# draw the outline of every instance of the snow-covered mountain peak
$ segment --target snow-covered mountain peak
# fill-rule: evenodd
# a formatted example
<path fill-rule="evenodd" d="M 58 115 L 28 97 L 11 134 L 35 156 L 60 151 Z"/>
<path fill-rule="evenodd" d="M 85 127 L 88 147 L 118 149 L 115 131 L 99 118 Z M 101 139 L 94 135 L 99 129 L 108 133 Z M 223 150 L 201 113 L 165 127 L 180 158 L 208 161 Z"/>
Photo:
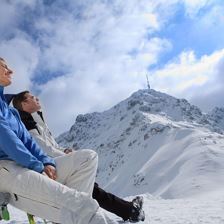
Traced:
<path fill-rule="evenodd" d="M 171 119 L 175 121 L 181 121 L 185 120 L 190 121 L 199 121 L 201 118 L 202 114 L 201 110 L 197 107 L 190 104 L 187 100 L 183 99 L 177 99 L 169 95 L 151 89 L 149 90 L 140 90 L 131 95 L 131 97 L 127 99 L 128 101 L 129 108 L 130 108 L 136 105 L 139 105 L 139 109 L 140 111 L 149 113 L 154 114 L 158 114 L 164 116 L 166 116 Z"/>
<path fill-rule="evenodd" d="M 191 105 L 186 99 L 178 99 L 163 93 L 151 90 L 140 90 L 134 93 L 128 98 L 106 111 L 99 113 L 91 113 L 77 116 L 75 123 L 68 132 L 63 134 L 58 138 L 58 142 L 62 145 L 67 147 L 82 148 L 91 148 L 97 151 L 99 156 L 98 182 L 109 190 L 123 196 L 133 195 L 141 193 L 148 193 L 161 196 L 165 198 L 177 198 L 201 193 L 212 190 L 216 188 L 221 188 L 221 184 L 224 179 L 222 173 L 224 169 L 224 136 L 222 132 L 224 126 L 220 126 L 223 117 L 223 109 L 218 108 L 209 114 L 203 114 L 198 107 Z"/>

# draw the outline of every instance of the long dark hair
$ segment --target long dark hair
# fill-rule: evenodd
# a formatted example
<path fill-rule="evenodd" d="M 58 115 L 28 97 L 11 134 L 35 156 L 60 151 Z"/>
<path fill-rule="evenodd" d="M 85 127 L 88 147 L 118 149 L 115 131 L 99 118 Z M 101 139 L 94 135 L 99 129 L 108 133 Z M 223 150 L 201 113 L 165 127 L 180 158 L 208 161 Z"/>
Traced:
<path fill-rule="evenodd" d="M 25 95 L 30 92 L 26 90 L 26 91 L 21 92 L 17 94 L 13 97 L 13 99 L 12 103 L 15 108 L 22 111 L 23 110 L 22 105 L 22 103 L 25 99 L 26 101 L 26 97 Z"/>

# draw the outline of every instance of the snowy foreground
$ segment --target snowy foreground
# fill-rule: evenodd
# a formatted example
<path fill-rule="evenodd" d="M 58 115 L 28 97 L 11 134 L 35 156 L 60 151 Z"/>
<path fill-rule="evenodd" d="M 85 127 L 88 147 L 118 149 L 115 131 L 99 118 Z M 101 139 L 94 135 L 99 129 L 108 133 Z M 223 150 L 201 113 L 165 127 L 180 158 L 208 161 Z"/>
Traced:
<path fill-rule="evenodd" d="M 143 195 L 145 200 L 144 209 L 146 213 L 146 220 L 143 222 L 139 222 L 139 224 L 224 224 L 224 191 L 222 192 L 217 192 L 209 195 L 205 195 L 198 198 L 176 199 L 169 199 L 165 200 L 160 198 L 156 198 L 148 194 Z M 12 224 L 21 223 L 26 224 L 28 223 L 27 218 L 25 213 L 18 210 L 14 208 L 10 207 L 11 215 L 11 222 L 6 222 L 2 221 L 1 224 Z M 120 223 L 122 223 L 119 218 L 112 214 L 110 215 Z M 36 219 L 37 223 L 43 223 L 43 221 L 39 219 Z M 130 222 L 124 222 L 128 224 Z"/>

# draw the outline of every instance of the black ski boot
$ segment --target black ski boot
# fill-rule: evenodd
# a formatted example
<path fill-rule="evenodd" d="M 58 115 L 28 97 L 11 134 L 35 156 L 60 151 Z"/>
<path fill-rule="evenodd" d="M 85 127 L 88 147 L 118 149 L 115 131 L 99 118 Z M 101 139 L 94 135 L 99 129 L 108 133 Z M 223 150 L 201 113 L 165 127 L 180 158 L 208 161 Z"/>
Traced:
<path fill-rule="evenodd" d="M 145 214 L 142 208 L 143 204 L 143 198 L 142 196 L 139 196 L 135 197 L 132 201 L 133 206 L 131 216 L 129 217 L 129 221 L 133 223 L 141 221 L 144 221 L 145 219 Z"/>

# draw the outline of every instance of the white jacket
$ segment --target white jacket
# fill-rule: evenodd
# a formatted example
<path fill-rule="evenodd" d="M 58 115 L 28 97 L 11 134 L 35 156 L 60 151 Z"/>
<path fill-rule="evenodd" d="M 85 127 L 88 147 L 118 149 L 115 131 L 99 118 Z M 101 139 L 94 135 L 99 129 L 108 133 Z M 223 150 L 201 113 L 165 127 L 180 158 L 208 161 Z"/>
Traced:
<path fill-rule="evenodd" d="M 37 113 L 33 113 L 32 116 L 34 120 L 36 123 L 37 129 L 35 129 L 29 130 L 29 131 L 38 144 L 43 150 L 46 153 L 50 156 L 54 158 L 55 157 L 61 156 L 65 154 L 64 152 L 65 148 L 59 146 L 54 138 L 51 133 L 46 123 L 42 120 L 41 116 Z"/>

